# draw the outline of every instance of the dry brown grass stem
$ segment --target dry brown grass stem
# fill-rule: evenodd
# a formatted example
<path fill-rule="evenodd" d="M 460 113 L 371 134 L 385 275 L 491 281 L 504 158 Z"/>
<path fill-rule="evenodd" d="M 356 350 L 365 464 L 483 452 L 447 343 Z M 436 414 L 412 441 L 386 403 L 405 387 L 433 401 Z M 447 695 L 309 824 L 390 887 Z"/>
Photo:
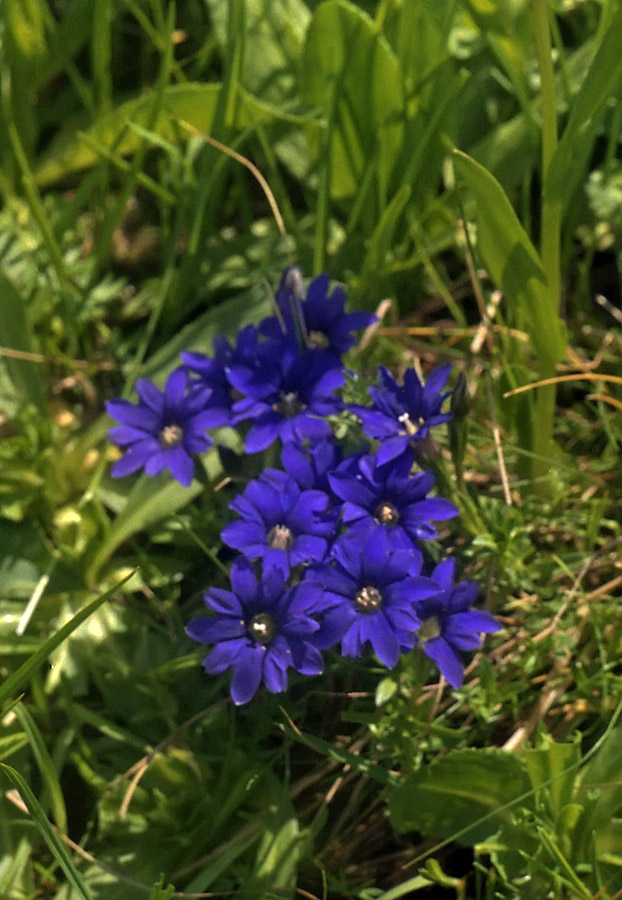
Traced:
<path fill-rule="evenodd" d="M 602 381 L 622 385 L 622 377 L 617 376 L 594 373 L 583 372 L 553 377 L 534 382 L 514 389 L 503 394 L 504 398 L 508 398 L 537 388 L 543 386 L 568 382 L 584 381 L 583 380 L 595 382 Z"/>
<path fill-rule="evenodd" d="M 492 430 L 495 447 L 503 490 L 505 502 L 507 506 L 512 506 L 512 498 L 508 479 L 503 450 L 500 431 L 496 417 L 494 405 L 494 400 L 490 378 L 487 372 L 485 379 L 492 425 Z"/>
<path fill-rule="evenodd" d="M 279 208 L 273 193 L 267 181 L 261 172 L 250 160 L 211 136 L 203 133 L 194 126 L 182 119 L 178 119 L 177 121 L 180 126 L 190 133 L 201 138 L 205 142 L 227 155 L 247 168 L 253 175 L 260 185 L 266 197 L 282 237 L 287 237 L 287 231 Z"/>

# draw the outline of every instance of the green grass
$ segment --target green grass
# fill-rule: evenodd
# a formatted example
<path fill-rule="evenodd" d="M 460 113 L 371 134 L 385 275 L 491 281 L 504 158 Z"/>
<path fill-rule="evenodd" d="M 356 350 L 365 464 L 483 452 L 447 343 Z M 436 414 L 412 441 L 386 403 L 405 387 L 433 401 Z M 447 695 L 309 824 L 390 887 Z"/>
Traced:
<path fill-rule="evenodd" d="M 255 0 L 3 0 L 0 62 L 0 703 L 0 899 L 119 900 L 212 894 L 389 900 L 410 894 L 471 900 L 615 899 L 622 889 L 620 545 L 622 415 L 615 382 L 622 344 L 618 322 L 592 303 L 597 291 L 619 306 L 621 15 L 615 0 L 516 4 Z M 350 363 L 367 384 L 376 366 L 449 361 L 468 378 L 471 405 L 458 435 L 441 435 L 435 464 L 442 491 L 460 506 L 461 517 L 441 534 L 504 627 L 472 658 L 461 690 L 440 686 L 422 657 L 405 659 L 389 673 L 371 659 L 346 663 L 335 654 L 319 679 L 293 678 L 287 695 L 262 694 L 239 710 L 228 699 L 227 676 L 207 678 L 183 627 L 199 608 L 201 590 L 223 581 L 219 538 L 231 493 L 211 489 L 225 478 L 251 478 L 262 462 L 208 452 L 200 481 L 187 491 L 165 477 L 111 480 L 104 400 L 131 393 L 141 374 L 161 384 L 183 349 L 209 351 L 213 337 L 265 317 L 282 269 L 294 262 L 310 277 L 323 271 L 347 285 L 351 310 L 392 301 L 376 336 Z M 275 197 L 286 234 L 250 171 L 193 132 L 209 135 L 258 167 Z M 513 389 L 568 371 L 603 377 L 505 397 Z M 239 437 L 222 435 L 237 454 Z"/>

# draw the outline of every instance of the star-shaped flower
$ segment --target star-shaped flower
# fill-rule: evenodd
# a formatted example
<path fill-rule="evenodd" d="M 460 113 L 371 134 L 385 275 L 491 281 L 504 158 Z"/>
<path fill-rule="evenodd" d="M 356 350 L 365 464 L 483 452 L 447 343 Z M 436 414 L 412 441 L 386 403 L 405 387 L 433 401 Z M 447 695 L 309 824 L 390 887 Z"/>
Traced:
<path fill-rule="evenodd" d="M 233 405 L 233 411 L 238 421 L 253 419 L 246 441 L 246 452 L 253 453 L 261 451 L 280 438 L 283 443 L 290 441 L 300 443 L 306 438 L 314 442 L 330 436 L 332 430 L 324 418 L 341 410 L 341 402 L 335 393 L 344 383 L 344 374 L 332 358 L 313 350 L 303 352 L 292 337 L 268 343 L 271 353 L 265 352 L 262 366 L 258 368 L 236 365 L 232 366 L 228 374 L 229 382 L 245 396 Z"/>
<path fill-rule="evenodd" d="M 337 514 L 329 509 L 329 497 L 323 492 L 315 490 L 302 490 L 293 478 L 281 470 L 269 469 L 263 475 L 249 483 L 243 493 L 238 495 L 228 506 L 240 515 L 241 520 L 228 523 L 221 532 L 222 539 L 229 546 L 243 553 L 252 559 L 262 558 L 265 566 L 275 566 L 286 576 L 292 568 L 300 564 L 323 559 L 336 528 Z"/>
<path fill-rule="evenodd" d="M 111 468 L 112 477 L 122 477 L 143 468 L 147 475 L 154 476 L 166 469 L 184 486 L 189 486 L 194 475 L 194 463 L 192 456 L 206 451 L 214 443 L 204 430 L 221 423 L 218 412 L 207 409 L 211 391 L 206 388 L 191 388 L 187 373 L 182 369 L 176 369 L 168 377 L 162 392 L 148 378 L 141 379 L 135 384 L 140 401 L 135 405 L 124 399 L 115 399 L 106 403 L 106 408 L 110 416 L 122 424 L 108 430 L 110 440 L 125 448 L 125 453 Z"/>
<path fill-rule="evenodd" d="M 260 326 L 262 333 L 271 338 L 279 337 L 284 330 L 291 334 L 298 334 L 299 340 L 308 348 L 315 348 L 327 351 L 339 357 L 356 344 L 356 337 L 351 333 L 367 327 L 378 319 L 374 314 L 365 311 L 345 312 L 345 290 L 337 284 L 329 294 L 330 280 L 327 274 L 321 274 L 309 283 L 305 297 L 301 273 L 296 267 L 285 269 L 275 298 L 280 315 L 263 320 Z"/>
<path fill-rule="evenodd" d="M 370 535 L 363 541 L 349 533 L 336 541 L 331 552 L 331 563 L 312 567 L 306 574 L 305 583 L 317 583 L 325 589 L 321 602 L 326 611 L 313 643 L 321 649 L 328 648 L 341 640 L 341 654 L 353 658 L 361 655 L 369 643 L 378 659 L 388 667 L 393 667 L 397 662 L 400 653 L 409 635 L 414 645 L 416 630 L 419 626 L 417 602 L 438 592 L 438 585 L 431 579 L 421 576 L 422 556 L 415 548 L 399 549 L 392 547 L 386 534 L 381 532 Z"/>
<path fill-rule="evenodd" d="M 196 642 L 216 644 L 203 664 L 207 673 L 216 674 L 231 668 L 234 672 L 231 687 L 231 697 L 237 705 L 249 703 L 262 682 L 271 693 L 279 693 L 287 688 L 287 670 L 290 666 L 305 675 L 321 674 L 323 667 L 322 654 L 308 641 L 320 626 L 311 615 L 318 599 L 318 588 L 305 583 L 286 589 L 284 575 L 278 568 L 264 568 L 261 579 L 257 580 L 252 564 L 241 556 L 231 565 L 231 591 L 213 587 L 203 595 L 205 602 L 215 616 L 192 618 L 187 627 L 187 634 Z"/>
<path fill-rule="evenodd" d="M 458 652 L 475 650 L 482 644 L 481 633 L 490 633 L 500 630 L 501 624 L 488 612 L 471 608 L 479 590 L 475 582 L 463 581 L 454 586 L 456 564 L 454 559 L 448 558 L 439 563 L 433 570 L 431 577 L 441 587 L 438 592 L 417 602 L 417 610 L 420 621 L 418 640 L 427 656 L 435 662 L 442 674 L 453 688 L 461 687 L 464 675 L 464 667 Z"/>
<path fill-rule="evenodd" d="M 401 456 L 382 466 L 374 454 L 360 457 L 357 471 L 337 471 L 327 477 L 333 491 L 344 502 L 343 513 L 344 524 L 351 525 L 352 531 L 380 527 L 385 531 L 394 546 L 409 546 L 417 541 L 435 539 L 438 534 L 432 522 L 445 520 L 458 515 L 459 509 L 446 498 L 430 498 L 426 496 L 435 484 L 435 476 L 431 471 L 425 471 L 410 475 L 411 463 L 408 455 Z"/>
<path fill-rule="evenodd" d="M 373 402 L 373 408 L 356 405 L 350 407 L 361 420 L 364 434 L 381 442 L 378 451 L 378 462 L 383 464 L 407 452 L 413 443 L 426 437 L 430 428 L 448 421 L 452 414 L 441 412 L 442 404 L 451 392 L 442 392 L 452 369 L 450 363 L 438 367 L 430 373 L 426 382 L 422 384 L 413 368 L 404 373 L 403 385 L 399 385 L 385 366 L 378 366 L 382 386 L 370 388 L 369 392 Z"/>

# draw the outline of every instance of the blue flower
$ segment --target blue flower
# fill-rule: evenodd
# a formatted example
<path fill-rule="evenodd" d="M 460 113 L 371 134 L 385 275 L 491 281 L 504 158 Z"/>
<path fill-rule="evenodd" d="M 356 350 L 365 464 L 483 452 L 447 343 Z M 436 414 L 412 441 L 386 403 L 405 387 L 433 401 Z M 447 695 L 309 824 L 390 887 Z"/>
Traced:
<path fill-rule="evenodd" d="M 463 581 L 454 586 L 455 560 L 448 558 L 439 563 L 434 569 L 431 576 L 442 588 L 437 593 L 418 602 L 417 609 L 420 621 L 418 640 L 427 656 L 434 661 L 445 678 L 453 688 L 461 687 L 464 675 L 464 666 L 458 653 L 478 648 L 482 643 L 481 633 L 490 633 L 500 630 L 501 624 L 488 612 L 470 608 L 477 597 L 478 587 L 474 582 Z"/>
<path fill-rule="evenodd" d="M 285 270 L 275 298 L 280 315 L 263 320 L 259 328 L 266 336 L 274 338 L 283 333 L 283 328 L 290 333 L 300 332 L 299 337 L 306 348 L 317 348 L 341 356 L 356 343 L 356 338 L 351 332 L 366 328 L 378 319 L 374 314 L 363 311 L 345 313 L 345 290 L 340 286 L 335 286 L 329 295 L 330 276 L 323 274 L 309 282 L 305 299 L 301 272 L 294 267 Z"/>
<path fill-rule="evenodd" d="M 287 688 L 287 670 L 290 666 L 305 675 L 321 674 L 323 667 L 321 653 L 308 642 L 319 626 L 311 614 L 317 602 L 318 588 L 304 583 L 286 590 L 284 573 L 274 568 L 264 568 L 261 580 L 257 581 L 252 564 L 242 556 L 233 563 L 231 570 L 232 591 L 212 588 L 204 594 L 205 604 L 216 614 L 211 617 L 198 617 L 191 620 L 186 629 L 188 635 L 197 642 L 216 644 L 204 663 L 204 669 L 212 675 L 230 669 L 234 670 L 230 695 L 237 705 L 249 702 L 262 682 L 271 693 L 279 693 Z"/>
<path fill-rule="evenodd" d="M 201 385 L 210 389 L 211 393 L 208 403 L 210 409 L 221 409 L 223 413 L 223 423 L 236 424 L 230 411 L 236 399 L 233 389 L 228 379 L 228 371 L 232 365 L 245 365 L 251 367 L 261 367 L 262 361 L 257 330 L 254 325 L 248 325 L 239 332 L 235 347 L 223 335 L 217 335 L 213 341 L 213 356 L 209 357 L 199 352 L 184 352 L 180 354 L 185 369 L 193 378 L 192 384 Z"/>
<path fill-rule="evenodd" d="M 352 533 L 365 529 L 383 527 L 393 545 L 409 547 L 414 541 L 435 539 L 438 535 L 431 521 L 442 521 L 458 515 L 459 509 L 447 499 L 426 497 L 436 481 L 433 472 L 425 471 L 410 476 L 411 462 L 409 456 L 404 455 L 381 466 L 375 454 L 360 457 L 357 471 L 337 471 L 327 476 L 333 491 L 343 502 L 343 522 L 352 527 Z"/>
<path fill-rule="evenodd" d="M 237 496 L 228 506 L 241 516 L 241 520 L 228 523 L 221 532 L 222 539 L 229 546 L 243 553 L 252 559 L 262 558 L 265 566 L 277 567 L 286 577 L 291 568 L 300 564 L 323 560 L 336 528 L 336 513 L 329 511 L 329 498 L 324 492 L 313 490 L 303 491 L 292 477 L 278 470 L 268 469 L 265 474 L 250 482 L 242 494 Z"/>
<path fill-rule="evenodd" d="M 253 422 L 246 439 L 246 452 L 253 453 L 261 451 L 280 438 L 283 443 L 290 441 L 300 443 L 305 439 L 315 442 L 331 435 L 331 429 L 324 417 L 339 412 L 342 404 L 334 392 L 343 385 L 344 375 L 331 358 L 313 350 L 302 353 L 294 339 L 286 338 L 278 342 L 266 341 L 261 368 L 233 365 L 228 373 L 229 382 L 245 396 L 233 405 L 233 411 L 239 421 L 251 418 Z"/>
<path fill-rule="evenodd" d="M 388 667 L 394 666 L 410 635 L 414 645 L 416 630 L 419 626 L 417 602 L 439 591 L 435 581 L 420 575 L 422 562 L 421 553 L 414 548 L 398 549 L 392 547 L 385 533 L 379 532 L 367 536 L 364 541 L 348 533 L 336 541 L 331 552 L 332 564 L 311 567 L 306 574 L 305 583 L 318 583 L 325 589 L 322 601 L 325 612 L 320 628 L 313 640 L 314 645 L 324 650 L 341 640 L 341 654 L 354 658 L 362 654 L 366 644 L 370 644 L 378 659 Z"/>
<path fill-rule="evenodd" d="M 342 448 L 331 440 L 323 440 L 310 447 L 303 448 L 293 443 L 287 443 L 283 446 L 281 454 L 281 462 L 285 471 L 293 477 L 302 489 L 317 489 L 332 495 L 328 477 L 342 462 Z"/>
<path fill-rule="evenodd" d="M 148 379 L 140 379 L 135 386 L 140 401 L 136 406 L 123 398 L 106 402 L 108 414 L 122 424 L 109 430 L 109 440 L 127 449 L 124 454 L 113 466 L 110 474 L 114 477 L 122 477 L 143 468 L 147 475 L 154 476 L 166 469 L 184 486 L 189 486 L 194 475 L 193 455 L 205 452 L 214 443 L 204 430 L 220 423 L 218 414 L 206 408 L 211 396 L 208 388 L 190 388 L 188 374 L 180 368 L 169 374 L 163 392 Z"/>
<path fill-rule="evenodd" d="M 374 404 L 372 408 L 355 405 L 350 407 L 362 421 L 364 434 L 381 441 L 378 451 L 379 464 L 383 464 L 407 452 L 414 442 L 426 437 L 430 428 L 448 421 L 451 417 L 450 413 L 441 413 L 442 404 L 451 392 L 442 392 L 452 368 L 448 363 L 433 370 L 424 385 L 419 379 L 414 369 L 408 369 L 405 373 L 402 387 L 397 383 L 387 368 L 383 366 L 378 367 L 381 380 L 381 388 L 371 387 L 369 392 Z"/>

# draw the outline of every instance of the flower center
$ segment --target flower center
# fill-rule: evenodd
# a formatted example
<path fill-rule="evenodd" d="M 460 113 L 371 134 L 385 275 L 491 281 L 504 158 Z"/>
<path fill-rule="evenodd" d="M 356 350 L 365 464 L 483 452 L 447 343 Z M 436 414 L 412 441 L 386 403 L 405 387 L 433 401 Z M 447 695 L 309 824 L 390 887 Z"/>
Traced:
<path fill-rule="evenodd" d="M 359 591 L 356 596 L 354 602 L 358 611 L 364 613 L 369 613 L 377 611 L 382 607 L 383 599 L 379 591 L 374 586 L 366 586 Z"/>
<path fill-rule="evenodd" d="M 375 520 L 380 524 L 384 524 L 390 526 L 396 525 L 400 518 L 398 510 L 391 502 L 382 500 L 376 508 L 375 513 Z"/>
<path fill-rule="evenodd" d="M 418 637 L 421 644 L 424 644 L 428 641 L 441 635 L 442 631 L 439 619 L 435 616 L 431 616 L 423 621 L 420 626 L 418 633 Z"/>
<path fill-rule="evenodd" d="M 292 547 L 294 540 L 294 536 L 291 531 L 287 526 L 281 524 L 277 524 L 269 531 L 267 540 L 270 547 L 276 549 L 288 550 Z"/>
<path fill-rule="evenodd" d="M 408 413 L 404 413 L 398 417 L 398 421 L 402 423 L 407 434 L 411 435 L 415 435 L 421 426 L 425 424 L 425 419 L 421 416 L 418 417 L 416 424 L 412 422 Z"/>
<path fill-rule="evenodd" d="M 270 615 L 266 613 L 260 613 L 252 618 L 248 626 L 248 630 L 251 636 L 257 643 L 268 644 L 274 638 L 276 631 L 276 624 Z"/>
<path fill-rule="evenodd" d="M 307 408 L 301 401 L 297 391 L 288 392 L 281 392 L 280 394 L 280 399 L 277 403 L 273 404 L 273 410 L 279 413 L 286 418 L 291 418 Z"/>
<path fill-rule="evenodd" d="M 308 335 L 307 346 L 310 348 L 326 349 L 330 343 L 328 336 L 321 331 L 311 330 Z"/>
<path fill-rule="evenodd" d="M 166 448 L 170 448 L 178 445 L 183 440 L 183 430 L 178 424 L 170 424 L 163 427 L 159 435 L 159 440 L 161 445 Z"/>

